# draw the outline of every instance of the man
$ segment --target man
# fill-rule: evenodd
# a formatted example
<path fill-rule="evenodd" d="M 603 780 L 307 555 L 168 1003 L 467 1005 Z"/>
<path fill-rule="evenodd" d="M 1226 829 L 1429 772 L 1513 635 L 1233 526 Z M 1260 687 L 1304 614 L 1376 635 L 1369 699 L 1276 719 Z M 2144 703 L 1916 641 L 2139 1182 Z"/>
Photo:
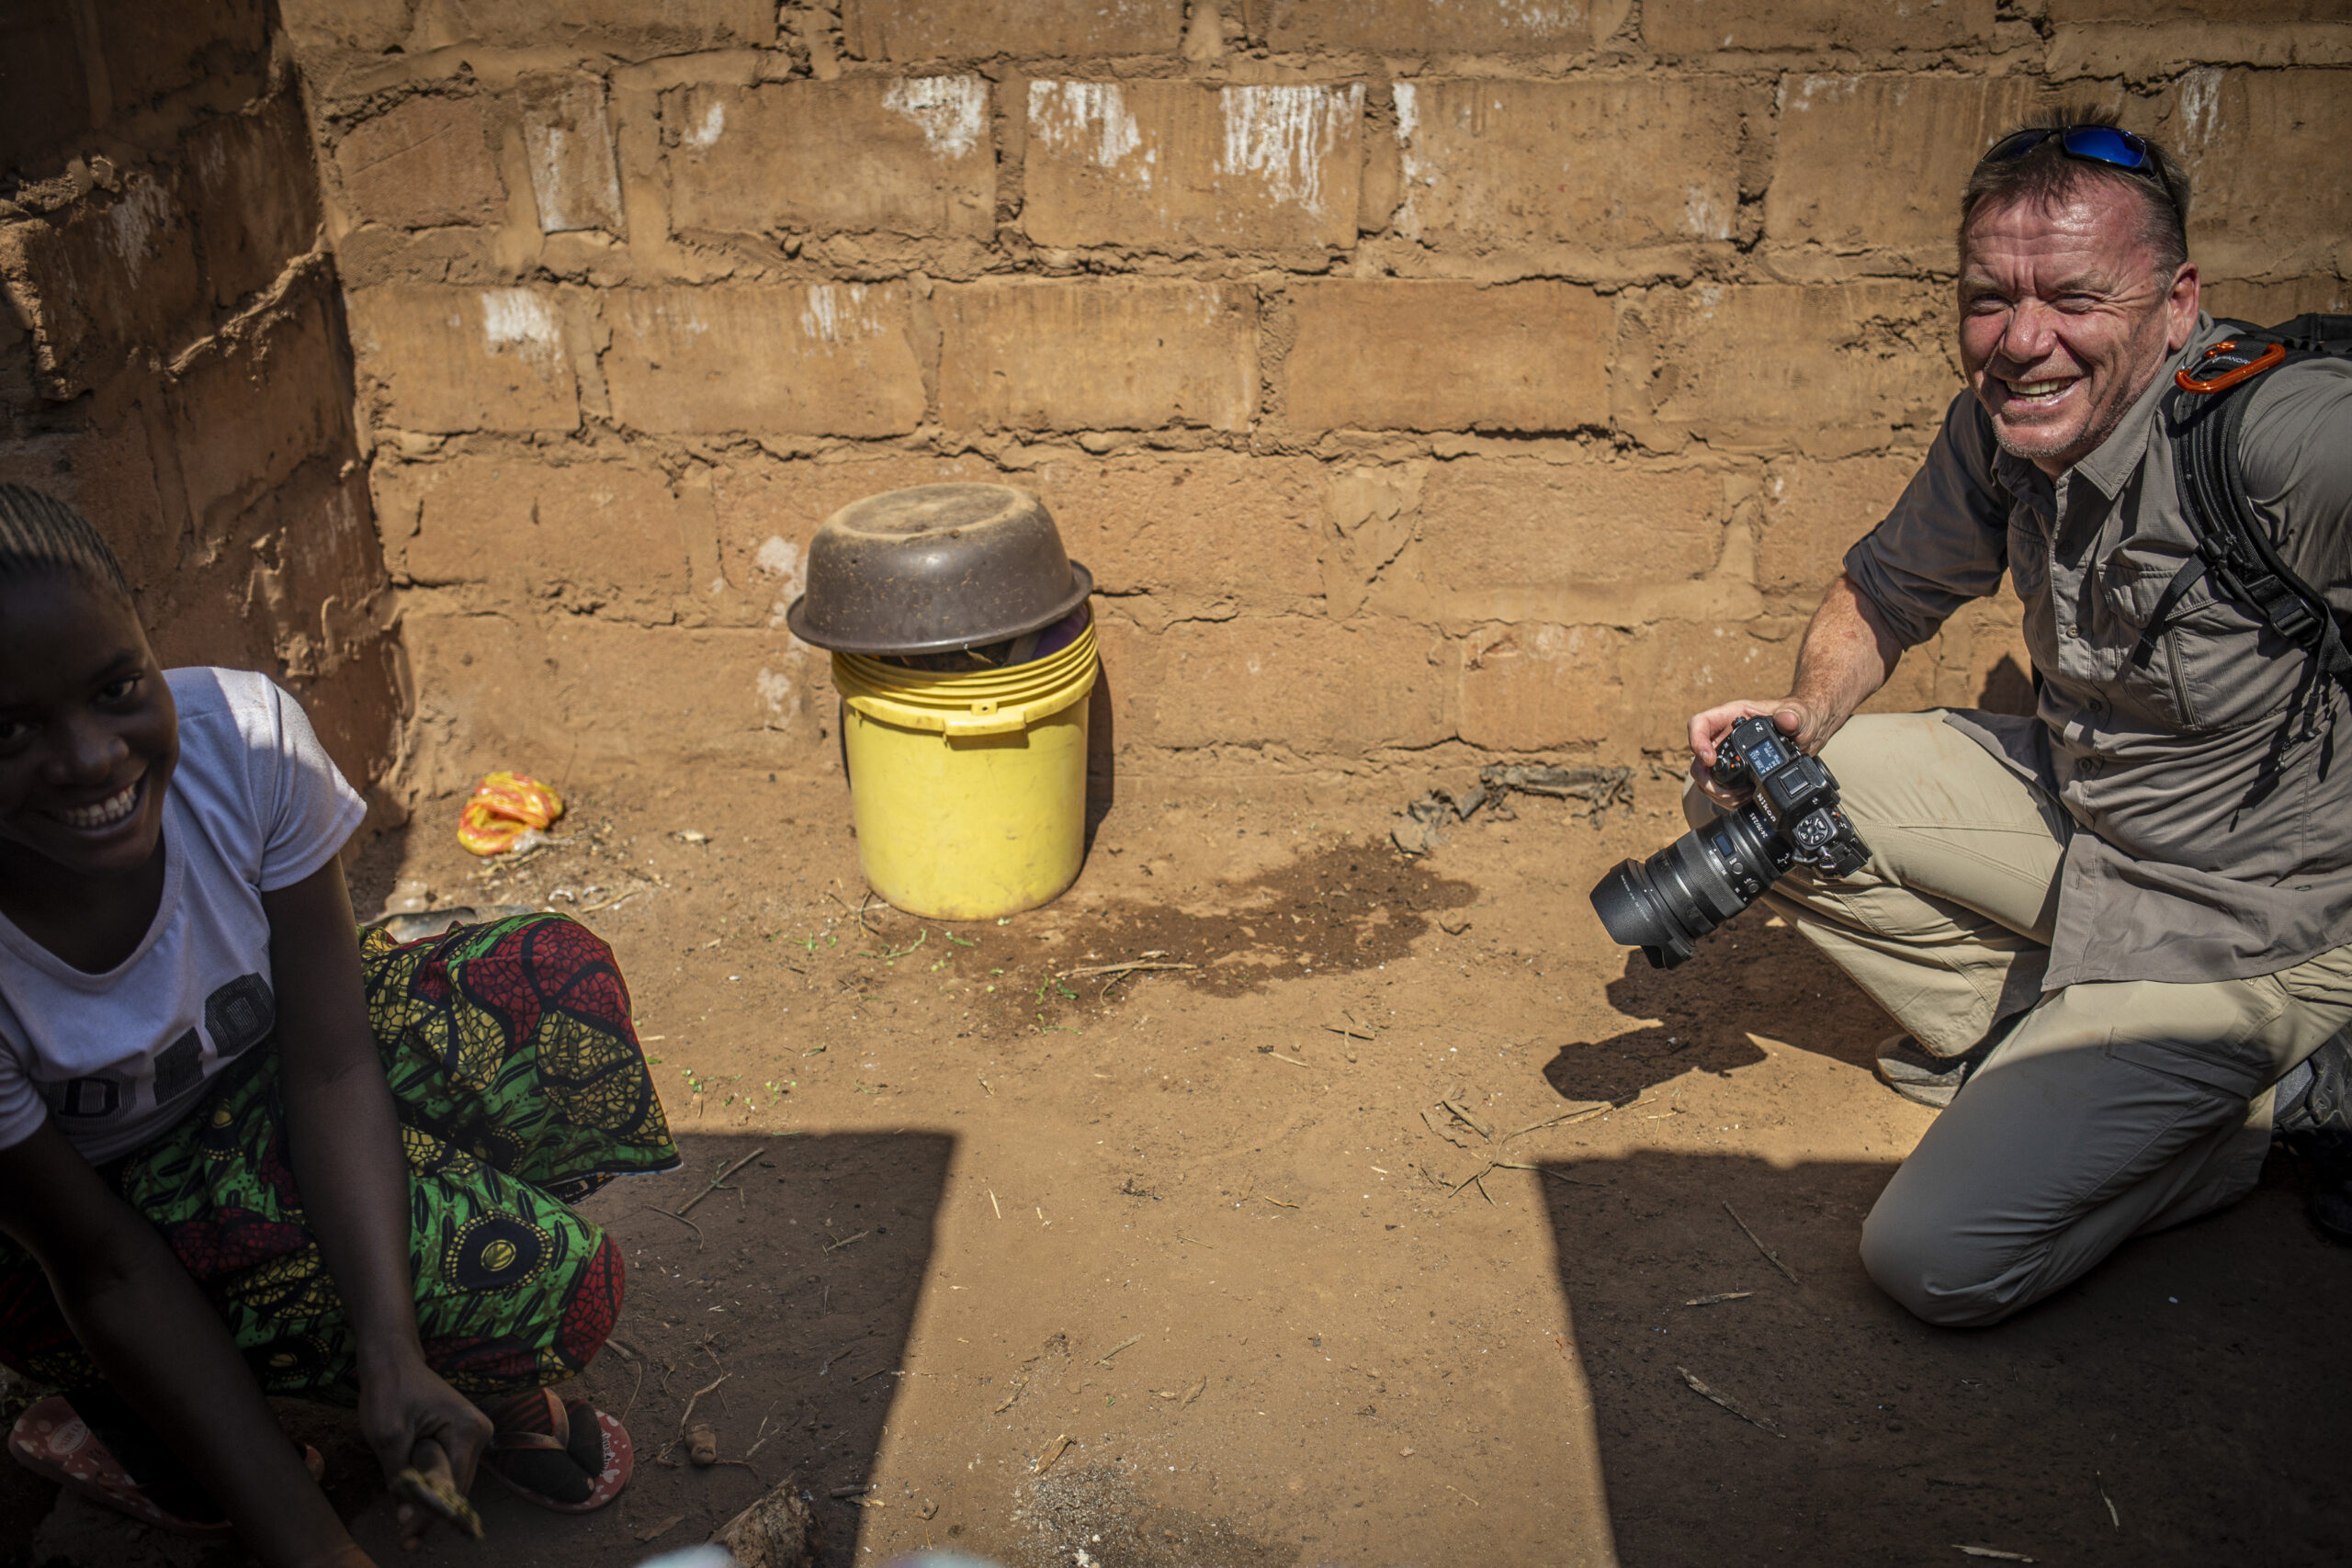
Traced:
<path fill-rule="evenodd" d="M 1906 1096 L 1945 1107 L 1865 1222 L 1862 1259 L 1880 1287 L 1930 1323 L 1990 1325 L 2076 1279 L 2128 1237 L 2229 1204 L 2254 1185 L 2273 1129 L 2339 1121 L 2352 1066 L 2339 1036 L 2352 1018 L 2352 712 L 2339 681 L 2313 697 L 2312 660 L 2203 582 L 2180 600 L 2143 659 L 2133 659 L 2159 600 L 2195 546 L 2179 501 L 2164 403 L 2177 370 L 2223 335 L 2204 314 L 2184 231 L 2188 184 L 2166 153 L 2094 112 L 2068 112 L 1999 139 L 1962 197 L 1959 292 L 1965 392 L 1954 400 L 1923 466 L 1890 514 L 1854 547 L 1807 631 L 1787 698 L 1718 705 L 1690 722 L 1700 787 L 1734 719 L 1763 713 L 1831 766 L 1872 862 L 1843 882 L 1794 874 L 1766 896 L 1908 1031 L 1881 1049 L 1881 1076 Z M 2352 611 L 2352 365 L 2312 360 L 2265 374 L 2249 389 L 2242 454 L 2246 491 L 2288 563 L 2342 615 Z M 1962 602 L 1994 592 L 2006 569 L 2019 596 L 2041 700 L 2033 719 L 1972 712 L 1849 717 Z"/>

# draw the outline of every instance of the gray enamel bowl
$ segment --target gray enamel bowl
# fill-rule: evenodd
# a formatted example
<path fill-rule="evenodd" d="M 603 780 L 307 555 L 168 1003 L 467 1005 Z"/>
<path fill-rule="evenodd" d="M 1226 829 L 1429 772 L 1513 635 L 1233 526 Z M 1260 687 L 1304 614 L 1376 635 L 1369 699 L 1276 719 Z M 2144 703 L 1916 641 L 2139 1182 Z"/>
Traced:
<path fill-rule="evenodd" d="M 1067 556 L 1051 516 L 1036 495 L 1010 486 L 971 483 L 930 485 L 889 491 L 852 502 L 820 524 L 808 548 L 806 592 L 787 609 L 787 626 L 800 639 L 822 649 L 863 654 L 944 652 L 1009 639 L 1055 624 L 1084 602 L 1093 588 L 1090 572 Z"/>

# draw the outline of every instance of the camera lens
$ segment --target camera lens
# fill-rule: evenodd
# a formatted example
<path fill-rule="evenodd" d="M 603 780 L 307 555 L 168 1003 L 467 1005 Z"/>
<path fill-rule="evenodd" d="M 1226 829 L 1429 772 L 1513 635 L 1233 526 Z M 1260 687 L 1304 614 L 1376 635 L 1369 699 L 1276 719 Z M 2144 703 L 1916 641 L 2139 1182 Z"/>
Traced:
<path fill-rule="evenodd" d="M 1590 893 L 1592 906 L 1614 941 L 1642 948 L 1654 967 L 1672 968 L 1692 956 L 1698 940 L 1752 904 L 1792 862 L 1761 809 L 1751 802 L 1732 814 L 1686 834 L 1643 862 L 1628 858 L 1604 876 Z"/>

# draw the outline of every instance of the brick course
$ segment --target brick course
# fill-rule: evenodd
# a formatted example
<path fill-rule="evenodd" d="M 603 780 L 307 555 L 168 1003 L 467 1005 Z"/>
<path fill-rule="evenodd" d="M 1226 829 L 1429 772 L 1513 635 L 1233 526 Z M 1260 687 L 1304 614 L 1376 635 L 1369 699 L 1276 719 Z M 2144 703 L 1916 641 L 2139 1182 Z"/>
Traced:
<path fill-rule="evenodd" d="M 1184 81 L 1090 82 L 1042 79 L 1028 83 L 1025 231 L 1042 245 L 1157 248 L 1348 246 L 1356 234 L 1362 89 L 1354 85 L 1246 85 L 1217 87 Z"/>
<path fill-rule="evenodd" d="M 1587 289 L 1556 283 L 1531 283 L 1484 288 L 1460 283 L 1353 281 L 1303 285 L 1289 293 L 1297 338 L 1285 364 L 1286 421 L 1293 430 L 1363 429 L 1561 431 L 1609 422 L 1606 366 L 1614 330 L 1611 306 Z"/>
<path fill-rule="evenodd" d="M 922 420 L 924 400 L 920 370 L 909 335 L 909 299 L 904 285 L 822 284 L 617 290 L 606 295 L 603 318 L 612 344 L 605 364 L 616 422 L 639 430 L 673 434 L 763 433 L 871 437 L 910 432 Z"/>
<path fill-rule="evenodd" d="M 410 285 L 388 285 L 356 291 L 348 298 L 352 337 L 366 379 L 380 389 L 379 418 L 391 427 L 424 432 L 569 430 L 578 425 L 577 382 L 559 299 L 550 290 L 525 288 L 461 288 Z"/>
<path fill-rule="evenodd" d="M 1023 56 L 1076 57 L 1175 52 L 1184 25 L 1184 0 L 842 0 L 842 32 L 850 53 L 862 59 L 899 62 Z"/>
<path fill-rule="evenodd" d="M 987 236 L 994 230 L 995 172 L 989 140 L 989 89 L 978 76 L 956 75 L 681 89 L 668 98 L 664 114 L 673 226 L 679 230 L 761 235 L 790 230 Z"/>
<path fill-rule="evenodd" d="M 1255 297 L 1246 286 L 1125 281 L 985 283 L 940 288 L 932 302 L 942 331 L 939 400 L 942 423 L 951 430 L 1023 428 L 1055 431 L 1152 429 L 1174 423 L 1229 432 L 1245 429 L 1256 411 Z"/>
<path fill-rule="evenodd" d="M 1724 243 L 1737 229 L 1740 126 L 1743 110 L 1765 108 L 1763 96 L 1732 80 L 1680 79 L 1519 82 L 1476 78 L 1399 83 L 1394 88 L 1404 200 L 1394 220 L 1398 231 L 1442 253 L 1479 253 L 1504 247 L 1569 247 L 1584 254 Z"/>
<path fill-rule="evenodd" d="M 479 104 L 470 99 L 418 96 L 356 127 L 336 148 L 344 197 L 356 220 L 408 229 L 494 222 L 504 197 Z"/>

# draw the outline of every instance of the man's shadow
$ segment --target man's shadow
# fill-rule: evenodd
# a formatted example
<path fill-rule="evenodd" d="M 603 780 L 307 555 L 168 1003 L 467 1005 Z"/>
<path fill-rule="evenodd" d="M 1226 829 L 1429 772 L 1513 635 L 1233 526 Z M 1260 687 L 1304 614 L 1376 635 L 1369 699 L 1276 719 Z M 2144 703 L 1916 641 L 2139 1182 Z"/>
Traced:
<path fill-rule="evenodd" d="M 1617 1035 L 1564 1044 L 1543 1071 L 1562 1098 L 1570 1101 L 1624 1100 L 1693 1069 L 1722 1075 L 1765 1061 L 1767 1055 L 1747 1037 L 1760 1035 L 1857 1066 L 1869 1066 L 1878 1041 L 1893 1028 L 1883 1013 L 1796 931 L 1760 908 L 1753 908 L 1702 941 L 1693 958 L 1670 970 L 1654 970 L 1638 950 L 1624 953 L 1623 974 L 1605 987 L 1609 1000 L 1619 1014 L 1648 1021 Z"/>
<path fill-rule="evenodd" d="M 546 1513 L 484 1482 L 474 1490 L 491 1543 L 505 1562 L 616 1568 L 699 1542 L 775 1486 L 789 1483 L 808 1498 L 824 1542 L 816 1562 L 834 1566 L 858 1561 L 862 1513 L 853 1491 L 869 1478 L 896 1394 L 933 1245 L 936 1220 L 955 1140 L 940 1134 L 681 1135 L 682 1171 L 612 1183 L 580 1205 L 621 1245 L 628 1270 L 626 1304 L 612 1338 L 583 1377 L 563 1391 L 623 1418 L 635 1445 L 635 1479 L 615 1505 L 580 1519 Z M 381 1562 L 400 1557 L 378 1482 L 354 1531 Z M 707 1423 L 720 1462 L 703 1468 L 691 1462 L 686 1433 Z M 711 1179 L 747 1156 L 754 1156 L 714 1190 Z"/>
<path fill-rule="evenodd" d="M 2305 1219 L 2295 1177 L 2277 1161 L 2253 1196 L 2222 1213 L 2130 1243 L 2077 1283 L 1991 1329 L 1941 1330 L 1915 1320 L 1875 1289 L 1860 1264 L 1858 1232 L 1893 1169 L 1892 1161 L 1775 1161 L 1650 1149 L 1616 1158 L 1547 1162 L 1543 1189 L 1573 1355 L 1585 1381 L 1619 1562 L 1638 1568 L 1723 1562 L 1860 1563 L 1966 1562 L 1955 1545 L 2075 1564 L 2339 1563 L 2352 1534 L 2352 1491 L 2341 1483 L 2342 1456 L 2352 1444 L 2352 1406 L 2340 1396 L 2352 1359 L 2338 1321 L 2352 1279 L 2352 1250 L 2330 1245 Z"/>

